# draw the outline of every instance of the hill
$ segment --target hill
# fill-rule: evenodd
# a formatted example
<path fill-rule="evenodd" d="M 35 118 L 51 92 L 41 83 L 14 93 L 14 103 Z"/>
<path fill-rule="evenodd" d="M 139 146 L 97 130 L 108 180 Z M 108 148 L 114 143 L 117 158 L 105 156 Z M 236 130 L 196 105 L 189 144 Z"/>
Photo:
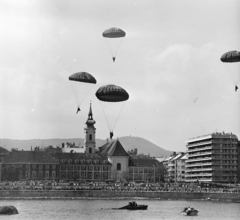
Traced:
<path fill-rule="evenodd" d="M 83 146 L 84 144 L 84 139 L 80 138 L 73 138 L 63 139 L 58 138 L 54 139 L 32 139 L 28 140 L 4 139 L 0 139 L 0 146 L 10 150 L 13 148 L 17 148 L 19 150 L 31 150 L 31 146 L 33 148 L 37 146 L 44 147 L 51 145 L 54 147 L 58 146 L 61 147 L 63 142 L 64 143 L 68 143 L 66 142 L 74 143 L 78 146 Z M 168 151 L 158 146 L 143 138 L 137 137 L 133 137 L 129 136 L 127 137 L 123 137 L 119 138 L 119 140 L 125 149 L 127 151 L 136 148 L 138 149 L 138 153 L 149 154 L 152 156 L 159 157 L 164 156 L 162 157 L 168 156 L 173 152 L 169 151 Z M 98 139 L 96 139 L 96 144 L 97 148 L 101 146 L 106 143 L 106 140 Z"/>

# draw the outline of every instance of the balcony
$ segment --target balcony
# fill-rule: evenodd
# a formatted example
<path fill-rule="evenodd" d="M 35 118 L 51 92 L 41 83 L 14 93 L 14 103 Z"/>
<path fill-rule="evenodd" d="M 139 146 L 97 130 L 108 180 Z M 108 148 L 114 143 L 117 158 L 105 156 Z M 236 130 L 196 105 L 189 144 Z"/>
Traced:
<path fill-rule="evenodd" d="M 211 171 L 215 169 L 211 168 L 205 168 L 199 167 L 201 168 L 190 169 L 186 169 L 185 172 L 188 173 L 194 172 L 207 171 Z"/>
<path fill-rule="evenodd" d="M 196 178 L 186 179 L 185 177 L 185 182 L 198 182 L 196 181 L 203 182 L 212 182 L 212 178 Z"/>
<path fill-rule="evenodd" d="M 214 175 L 211 173 L 200 173 L 198 174 L 186 174 L 185 176 L 186 178 L 191 177 L 209 177 Z"/>
<path fill-rule="evenodd" d="M 193 162 L 197 161 L 195 162 L 200 161 L 212 160 L 212 157 L 201 157 L 197 158 L 191 159 L 186 160 L 186 163 Z"/>
<path fill-rule="evenodd" d="M 212 151 L 208 151 L 206 152 L 198 153 L 200 152 L 192 154 L 188 154 L 188 157 L 189 159 L 193 157 L 205 155 L 212 155 L 213 154 Z"/>
<path fill-rule="evenodd" d="M 210 166 L 214 164 L 212 162 L 208 162 L 206 163 L 201 163 L 187 164 L 185 166 L 186 168 L 193 167 L 197 167 L 206 166 Z"/>
<path fill-rule="evenodd" d="M 201 151 L 208 150 L 212 150 L 213 147 L 211 146 L 207 146 L 205 147 L 201 147 L 193 149 L 188 149 L 187 151 L 188 153 Z"/>
<path fill-rule="evenodd" d="M 209 141 L 197 142 L 189 144 L 185 147 L 189 147 L 187 148 L 191 147 L 200 146 L 208 144 L 212 144 L 212 141 L 211 140 Z"/>

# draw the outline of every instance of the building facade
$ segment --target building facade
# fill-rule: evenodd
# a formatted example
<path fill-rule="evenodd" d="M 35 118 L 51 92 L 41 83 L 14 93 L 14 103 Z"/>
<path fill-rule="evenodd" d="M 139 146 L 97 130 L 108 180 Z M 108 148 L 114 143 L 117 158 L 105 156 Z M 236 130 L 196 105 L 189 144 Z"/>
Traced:
<path fill-rule="evenodd" d="M 186 161 L 186 171 L 185 182 L 196 182 L 200 181 L 209 182 L 236 182 L 237 178 L 238 150 L 238 140 L 237 136 L 231 133 L 216 133 L 218 132 L 210 134 L 201 136 L 190 139 L 186 143 L 188 158 Z"/>

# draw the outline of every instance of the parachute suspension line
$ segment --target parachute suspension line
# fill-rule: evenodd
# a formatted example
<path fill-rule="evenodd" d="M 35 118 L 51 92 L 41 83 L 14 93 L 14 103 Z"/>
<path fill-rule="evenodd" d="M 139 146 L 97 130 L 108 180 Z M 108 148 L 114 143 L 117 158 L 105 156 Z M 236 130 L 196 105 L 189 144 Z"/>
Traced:
<path fill-rule="evenodd" d="M 113 62 L 115 62 L 116 56 L 121 45 L 123 40 L 123 38 L 121 38 L 120 37 L 119 42 L 116 48 L 115 56 L 113 58 Z"/>
<path fill-rule="evenodd" d="M 112 132 L 108 121 L 106 115 L 102 104 L 100 100 L 100 103 L 102 110 L 104 114 L 105 120 L 107 123 L 108 127 L 110 131 L 111 132 Z"/>
<path fill-rule="evenodd" d="M 123 109 L 125 105 L 125 100 L 122 105 L 116 120 L 113 126 L 113 130 L 114 130 L 117 123 L 121 114 Z"/>
<path fill-rule="evenodd" d="M 116 59 L 116 56 L 121 45 L 123 40 L 123 38 L 104 38 L 110 52 L 114 63 Z"/>
<path fill-rule="evenodd" d="M 77 107 L 80 108 L 78 101 L 77 96 L 74 90 L 72 82 L 71 84 L 70 82 L 72 90 L 76 101 L 77 103 Z"/>
<path fill-rule="evenodd" d="M 109 50 L 111 54 L 112 58 L 114 58 L 114 56 L 110 46 L 108 43 L 108 40 L 110 39 L 104 38 L 105 39 L 105 43 L 106 43 Z"/>

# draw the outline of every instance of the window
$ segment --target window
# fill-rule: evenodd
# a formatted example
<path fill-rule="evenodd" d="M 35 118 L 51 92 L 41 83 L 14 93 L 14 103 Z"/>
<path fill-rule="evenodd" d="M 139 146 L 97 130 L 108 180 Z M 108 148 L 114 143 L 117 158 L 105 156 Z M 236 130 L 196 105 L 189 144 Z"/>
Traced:
<path fill-rule="evenodd" d="M 61 166 L 61 170 L 66 170 L 66 166 Z"/>
<path fill-rule="evenodd" d="M 81 170 L 86 170 L 86 166 L 81 166 Z"/>
<path fill-rule="evenodd" d="M 99 166 L 95 166 L 94 169 L 94 170 L 99 171 L 100 169 L 100 167 Z"/>
<path fill-rule="evenodd" d="M 46 165 L 46 169 L 49 169 L 49 165 Z"/>
<path fill-rule="evenodd" d="M 39 178 L 42 178 L 42 174 L 43 174 L 41 169 L 39 172 Z"/>
<path fill-rule="evenodd" d="M 56 171 L 52 171 L 52 178 L 56 178 Z"/>
<path fill-rule="evenodd" d="M 74 172 L 74 178 L 79 178 L 79 172 Z"/>
<path fill-rule="evenodd" d="M 85 175 L 86 177 L 85 173 L 86 172 L 81 172 L 81 179 L 85 179 Z"/>
<path fill-rule="evenodd" d="M 49 171 L 46 171 L 45 174 L 45 178 L 49 178 Z"/>
<path fill-rule="evenodd" d="M 36 178 L 36 171 L 32 171 L 32 178 Z"/>
<path fill-rule="evenodd" d="M 99 179 L 99 174 L 100 173 L 96 172 L 94 174 L 94 179 Z"/>
<path fill-rule="evenodd" d="M 43 165 L 39 165 L 39 166 L 40 171 L 43 167 Z"/>
<path fill-rule="evenodd" d="M 121 170 L 121 164 L 119 162 L 117 165 L 117 170 Z"/>
<path fill-rule="evenodd" d="M 106 171 L 108 170 L 108 167 L 107 166 L 103 166 L 103 170 Z"/>
<path fill-rule="evenodd" d="M 92 153 L 92 148 L 89 148 L 89 153 Z"/>
<path fill-rule="evenodd" d="M 56 169 L 56 165 L 52 165 L 52 169 Z"/>
<path fill-rule="evenodd" d="M 80 170 L 80 166 L 74 166 L 74 170 Z"/>
<path fill-rule="evenodd" d="M 92 134 L 89 134 L 89 140 L 92 140 Z"/>
<path fill-rule="evenodd" d="M 68 172 L 67 174 L 67 178 L 70 179 L 74 178 L 73 177 L 73 173 L 72 172 Z"/>
<path fill-rule="evenodd" d="M 71 164 L 69 167 L 68 165 L 68 170 L 73 170 L 73 166 Z"/>
<path fill-rule="evenodd" d="M 36 169 L 36 165 L 32 165 L 32 169 Z"/>
<path fill-rule="evenodd" d="M 92 172 L 88 172 L 88 173 L 87 176 L 88 174 L 88 179 L 92 179 Z"/>
<path fill-rule="evenodd" d="M 61 178 L 64 178 L 65 180 L 66 176 L 66 172 L 61 172 Z"/>

